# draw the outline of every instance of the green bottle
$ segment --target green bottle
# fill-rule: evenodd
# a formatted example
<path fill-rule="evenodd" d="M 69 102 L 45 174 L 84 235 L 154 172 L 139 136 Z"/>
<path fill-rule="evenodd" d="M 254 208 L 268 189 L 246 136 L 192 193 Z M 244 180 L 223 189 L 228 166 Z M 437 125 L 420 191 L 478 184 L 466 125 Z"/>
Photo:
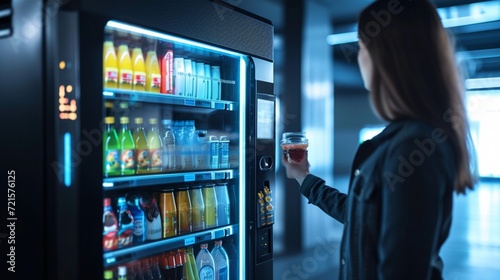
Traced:
<path fill-rule="evenodd" d="M 103 139 L 103 171 L 105 177 L 114 176 L 120 175 L 120 145 L 116 131 L 114 127 L 115 120 L 114 117 L 106 117 L 105 120 L 106 130 L 105 128 Z"/>
<path fill-rule="evenodd" d="M 120 120 L 121 128 L 118 137 L 120 143 L 121 149 L 121 155 L 120 159 L 121 169 L 121 175 L 131 175 L 135 174 L 135 143 L 133 138 L 132 133 L 128 127 L 129 121 L 129 117 L 121 117 Z"/>
<path fill-rule="evenodd" d="M 135 142 L 135 146 L 136 152 L 135 151 L 136 160 L 135 158 L 136 168 L 136 173 L 141 174 L 148 173 L 150 168 L 150 163 L 149 150 L 145 131 L 143 125 L 143 118 L 135 118 L 135 123 L 136 127 L 133 134 L 133 138 Z"/>

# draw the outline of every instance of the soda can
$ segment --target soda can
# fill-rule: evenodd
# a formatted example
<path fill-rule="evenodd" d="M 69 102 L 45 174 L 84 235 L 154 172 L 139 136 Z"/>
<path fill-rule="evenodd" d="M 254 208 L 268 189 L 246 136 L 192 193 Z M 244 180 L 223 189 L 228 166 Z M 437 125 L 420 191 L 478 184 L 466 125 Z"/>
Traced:
<path fill-rule="evenodd" d="M 228 168 L 230 167 L 229 160 L 229 145 L 230 141 L 228 137 L 226 136 L 221 136 L 219 142 L 219 167 L 222 168 Z"/>
<path fill-rule="evenodd" d="M 219 146 L 220 142 L 216 136 L 212 135 L 213 136 L 210 136 L 208 141 L 209 149 L 209 160 L 210 158 L 209 167 L 211 169 L 215 169 L 219 168 Z"/>

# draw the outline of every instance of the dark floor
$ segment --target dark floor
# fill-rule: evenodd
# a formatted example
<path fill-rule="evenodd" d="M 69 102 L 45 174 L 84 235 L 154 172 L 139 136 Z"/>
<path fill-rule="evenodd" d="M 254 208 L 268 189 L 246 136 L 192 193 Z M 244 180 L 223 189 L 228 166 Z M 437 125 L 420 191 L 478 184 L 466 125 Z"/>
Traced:
<path fill-rule="evenodd" d="M 444 277 L 448 280 L 495 280 L 500 279 L 500 181 L 481 181 L 475 190 L 465 195 L 455 196 L 452 227 L 450 235 L 441 252 L 441 256 L 445 264 Z M 325 280 L 332 280 L 337 279 L 338 267 L 338 254 L 339 242 L 327 244 L 319 244 L 297 256 L 276 256 L 274 264 L 274 280 L 300 280 L 304 279 Z"/>

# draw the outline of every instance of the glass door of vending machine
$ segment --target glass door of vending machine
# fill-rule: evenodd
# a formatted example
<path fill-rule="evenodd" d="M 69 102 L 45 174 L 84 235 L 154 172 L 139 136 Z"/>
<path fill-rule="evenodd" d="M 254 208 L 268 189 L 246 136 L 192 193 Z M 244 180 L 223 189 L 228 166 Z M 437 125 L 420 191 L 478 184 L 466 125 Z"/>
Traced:
<path fill-rule="evenodd" d="M 220 275 L 221 279 L 244 279 L 245 271 L 246 242 L 245 217 L 246 148 L 247 83 L 250 61 L 246 55 L 116 21 L 109 21 L 104 29 L 103 55 L 103 102 L 102 106 L 103 132 L 102 170 L 103 208 L 103 253 L 104 279 L 126 275 L 129 280 L 146 276 L 150 279 L 211 279 L 209 275 Z"/>

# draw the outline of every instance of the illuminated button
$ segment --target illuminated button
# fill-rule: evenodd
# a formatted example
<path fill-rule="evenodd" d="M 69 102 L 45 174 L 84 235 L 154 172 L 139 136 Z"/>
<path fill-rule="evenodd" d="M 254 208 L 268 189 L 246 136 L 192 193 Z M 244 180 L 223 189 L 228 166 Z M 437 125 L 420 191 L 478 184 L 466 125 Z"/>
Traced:
<path fill-rule="evenodd" d="M 66 92 L 69 93 L 71 93 L 73 89 L 71 85 L 68 85 L 66 88 Z"/>
<path fill-rule="evenodd" d="M 359 169 L 357 169 L 354 171 L 354 175 L 357 176 L 361 174 L 359 173 L 361 173 Z"/>
<path fill-rule="evenodd" d="M 343 257 L 341 260 L 341 264 L 344 265 L 345 265 L 345 260 Z"/>
<path fill-rule="evenodd" d="M 60 70 L 61 70 L 65 69 L 66 65 L 65 61 L 60 61 L 59 66 Z"/>

